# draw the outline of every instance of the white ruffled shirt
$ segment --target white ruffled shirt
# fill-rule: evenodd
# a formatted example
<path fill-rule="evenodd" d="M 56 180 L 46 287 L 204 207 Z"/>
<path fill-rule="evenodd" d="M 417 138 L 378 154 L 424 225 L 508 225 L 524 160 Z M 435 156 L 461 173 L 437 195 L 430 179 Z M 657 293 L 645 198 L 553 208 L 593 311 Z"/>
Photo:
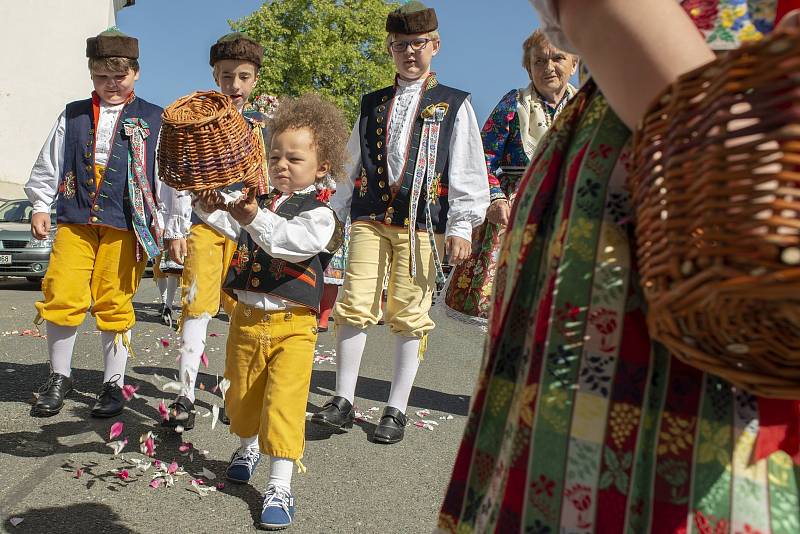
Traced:
<path fill-rule="evenodd" d="M 466 99 L 457 112 L 450 141 L 448 194 L 449 210 L 446 231 L 446 237 L 455 236 L 472 241 L 472 229 L 482 224 L 489 201 L 488 178 L 479 126 L 470 101 Z M 425 78 L 410 83 L 399 78 L 388 126 L 389 138 L 387 146 L 387 176 L 390 184 L 394 184 L 401 178 L 416 111 Z M 330 203 L 340 221 L 345 221 L 349 215 L 355 181 L 361 173 L 360 135 L 357 121 L 353 128 L 347 147 L 349 157 L 343 183 L 339 184 L 337 194 L 332 196 Z"/>
<path fill-rule="evenodd" d="M 299 214 L 291 219 L 287 219 L 269 210 L 260 209 L 251 223 L 243 226 L 226 211 L 219 210 L 209 214 L 195 205 L 194 212 L 207 224 L 229 239 L 236 241 L 242 231 L 248 232 L 257 245 L 272 257 L 294 263 L 302 262 L 325 250 L 334 234 L 337 223 L 332 209 L 322 206 Z M 270 311 L 277 311 L 300 306 L 274 296 L 262 293 L 239 290 L 234 291 L 239 302 L 255 308 Z M 293 195 L 282 194 L 275 200 L 271 210 L 275 209 Z M 228 203 L 242 196 L 241 191 L 231 194 L 221 193 Z M 313 185 L 297 193 L 308 193 L 316 190 Z"/>
<path fill-rule="evenodd" d="M 35 162 L 28 180 L 24 188 L 27 196 L 33 207 L 33 213 L 49 213 L 56 198 L 64 164 L 65 148 L 66 111 L 62 111 L 49 134 Z M 95 136 L 95 164 L 106 166 L 111 152 L 114 130 L 125 104 L 111 106 L 101 101 L 97 126 Z M 161 197 L 161 180 L 155 179 L 154 195 L 157 206 Z"/>

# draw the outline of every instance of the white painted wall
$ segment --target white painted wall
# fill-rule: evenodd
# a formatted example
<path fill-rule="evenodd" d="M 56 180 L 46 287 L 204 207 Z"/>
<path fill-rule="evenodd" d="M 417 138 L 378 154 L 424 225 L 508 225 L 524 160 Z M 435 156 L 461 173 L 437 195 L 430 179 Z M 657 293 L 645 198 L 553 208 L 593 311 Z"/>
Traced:
<path fill-rule="evenodd" d="M 92 89 L 85 56 L 86 38 L 95 35 L 115 24 L 117 11 L 126 5 L 126 0 L 1 0 L 0 5 L 0 19 L 2 26 L 0 33 L 0 108 L 0 197 L 24 197 L 22 186 L 26 182 L 32 166 L 51 128 L 67 102 L 89 97 Z"/>

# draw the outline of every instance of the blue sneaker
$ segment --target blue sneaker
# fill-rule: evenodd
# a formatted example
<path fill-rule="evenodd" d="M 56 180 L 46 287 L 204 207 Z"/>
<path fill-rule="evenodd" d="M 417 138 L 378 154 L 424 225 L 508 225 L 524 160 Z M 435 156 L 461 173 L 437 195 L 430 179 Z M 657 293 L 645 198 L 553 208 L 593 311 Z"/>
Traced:
<path fill-rule="evenodd" d="M 292 522 L 295 510 L 294 503 L 294 498 L 292 494 L 284 489 L 273 485 L 268 485 L 264 498 L 262 512 L 260 518 L 259 528 L 267 530 L 279 530 L 287 528 Z"/>
<path fill-rule="evenodd" d="M 239 448 L 233 454 L 226 472 L 226 479 L 235 483 L 247 483 L 251 478 L 261 458 L 260 453 L 256 450 L 245 448 Z"/>

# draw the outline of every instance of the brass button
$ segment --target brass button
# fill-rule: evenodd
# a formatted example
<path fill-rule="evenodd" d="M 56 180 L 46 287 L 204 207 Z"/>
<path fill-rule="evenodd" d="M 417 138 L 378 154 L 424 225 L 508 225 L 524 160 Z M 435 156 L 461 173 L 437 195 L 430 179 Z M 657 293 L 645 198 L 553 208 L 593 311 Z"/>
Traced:
<path fill-rule="evenodd" d="M 382 161 L 383 157 L 382 158 L 382 154 L 378 154 L 377 156 L 377 160 L 380 161 Z"/>
<path fill-rule="evenodd" d="M 95 192 L 90 192 L 89 194 L 89 198 L 92 199 L 94 199 L 96 195 Z"/>
<path fill-rule="evenodd" d="M 382 141 L 378 141 L 377 144 L 377 148 L 382 148 L 383 144 L 383 142 Z"/>
<path fill-rule="evenodd" d="M 386 102 L 388 98 L 385 94 L 381 99 L 381 102 Z"/>
<path fill-rule="evenodd" d="M 387 224 L 391 224 L 392 220 L 391 216 L 386 216 L 384 221 L 386 225 Z"/>
<path fill-rule="evenodd" d="M 90 218 L 91 222 L 98 222 L 98 217 L 94 216 Z"/>
<path fill-rule="evenodd" d="M 394 208 L 390 206 L 390 207 L 387 208 L 387 213 L 392 214 L 394 212 Z"/>
<path fill-rule="evenodd" d="M 383 167 L 378 167 L 377 169 L 377 173 L 379 174 L 383 174 L 384 170 Z"/>
<path fill-rule="evenodd" d="M 381 199 L 385 202 L 389 200 L 389 195 L 387 194 L 383 194 L 381 197 Z"/>
<path fill-rule="evenodd" d="M 87 172 L 92 172 L 92 166 L 87 164 L 85 168 Z"/>
<path fill-rule="evenodd" d="M 375 219 L 376 221 L 376 215 L 375 213 L 371 213 L 369 216 L 370 219 L 374 221 Z"/>
<path fill-rule="evenodd" d="M 379 135 L 383 134 L 383 129 L 379 127 L 378 129 L 377 127 L 376 133 Z"/>
<path fill-rule="evenodd" d="M 378 183 L 378 184 L 380 188 L 384 188 L 386 186 L 386 182 L 384 180 L 380 180 Z"/>
<path fill-rule="evenodd" d="M 377 118 L 377 122 L 380 123 L 384 122 L 383 121 L 383 117 L 382 116 L 378 116 Z"/>
<path fill-rule="evenodd" d="M 94 185 L 94 181 L 90 179 L 85 181 L 87 186 L 92 186 Z"/>
<path fill-rule="evenodd" d="M 251 287 L 257 287 L 260 285 L 260 281 L 258 278 L 254 278 L 250 280 L 250 283 Z"/>
<path fill-rule="evenodd" d="M 252 270 L 255 272 L 260 272 L 262 269 L 262 265 L 261 267 L 260 263 L 253 263 Z"/>
<path fill-rule="evenodd" d="M 99 205 L 96 204 L 92 206 L 92 210 L 96 212 L 100 210 L 100 209 Z"/>
<path fill-rule="evenodd" d="M 386 106 L 382 105 L 378 107 L 378 112 L 382 112 L 385 111 L 385 107 Z M 384 99 L 383 101 L 385 101 L 385 96 Z"/>
<path fill-rule="evenodd" d="M 85 159 L 89 160 L 91 158 L 92 154 L 89 152 L 84 153 Z"/>

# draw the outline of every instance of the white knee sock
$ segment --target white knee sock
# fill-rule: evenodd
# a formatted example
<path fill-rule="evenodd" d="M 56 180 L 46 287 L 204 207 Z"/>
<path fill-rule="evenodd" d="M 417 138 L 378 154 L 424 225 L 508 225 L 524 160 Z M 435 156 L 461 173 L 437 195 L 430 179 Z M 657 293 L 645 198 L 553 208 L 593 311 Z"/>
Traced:
<path fill-rule="evenodd" d="M 247 449 L 251 449 L 257 451 L 259 450 L 258 435 L 250 437 L 240 437 L 240 449 L 242 450 Z"/>
<path fill-rule="evenodd" d="M 124 384 L 125 373 L 128 356 L 128 350 L 121 337 L 115 342 L 118 333 L 105 331 L 101 333 L 101 339 L 104 355 L 104 382 L 113 381 L 121 388 Z M 127 343 L 130 344 L 130 330 L 123 334 L 127 339 Z"/>
<path fill-rule="evenodd" d="M 195 384 L 202 355 L 205 350 L 207 327 L 211 317 L 202 316 L 195 318 L 188 318 L 184 320 L 181 333 L 179 380 L 182 384 L 181 395 L 186 396 L 191 402 L 195 402 Z"/>
<path fill-rule="evenodd" d="M 156 278 L 155 280 L 161 301 L 162 305 L 166 303 L 166 295 L 167 289 L 168 277 L 163 278 Z"/>
<path fill-rule="evenodd" d="M 77 327 L 61 326 L 55 324 L 51 322 L 47 321 L 46 328 L 48 348 L 52 372 L 58 373 L 67 377 L 71 377 L 71 360 L 77 332 Z"/>
<path fill-rule="evenodd" d="M 353 404 L 355 391 L 361 360 L 367 337 L 366 331 L 349 325 L 336 325 L 337 340 L 336 355 L 337 360 L 336 389 L 335 395 L 343 397 Z"/>
<path fill-rule="evenodd" d="M 163 294 L 164 296 L 163 301 L 168 308 L 172 309 L 174 304 L 175 295 L 177 290 L 179 279 L 174 276 L 168 276 L 166 279 L 166 288 Z"/>
<path fill-rule="evenodd" d="M 420 338 L 412 338 L 395 335 L 395 352 L 394 375 L 392 382 L 388 403 L 387 404 L 405 413 L 409 397 L 419 365 L 419 350 L 421 341 Z"/>
<path fill-rule="evenodd" d="M 293 472 L 294 463 L 291 459 L 276 457 L 270 457 L 270 471 L 268 485 L 274 485 L 285 490 L 285 491 L 290 492 L 291 488 L 291 480 Z"/>

